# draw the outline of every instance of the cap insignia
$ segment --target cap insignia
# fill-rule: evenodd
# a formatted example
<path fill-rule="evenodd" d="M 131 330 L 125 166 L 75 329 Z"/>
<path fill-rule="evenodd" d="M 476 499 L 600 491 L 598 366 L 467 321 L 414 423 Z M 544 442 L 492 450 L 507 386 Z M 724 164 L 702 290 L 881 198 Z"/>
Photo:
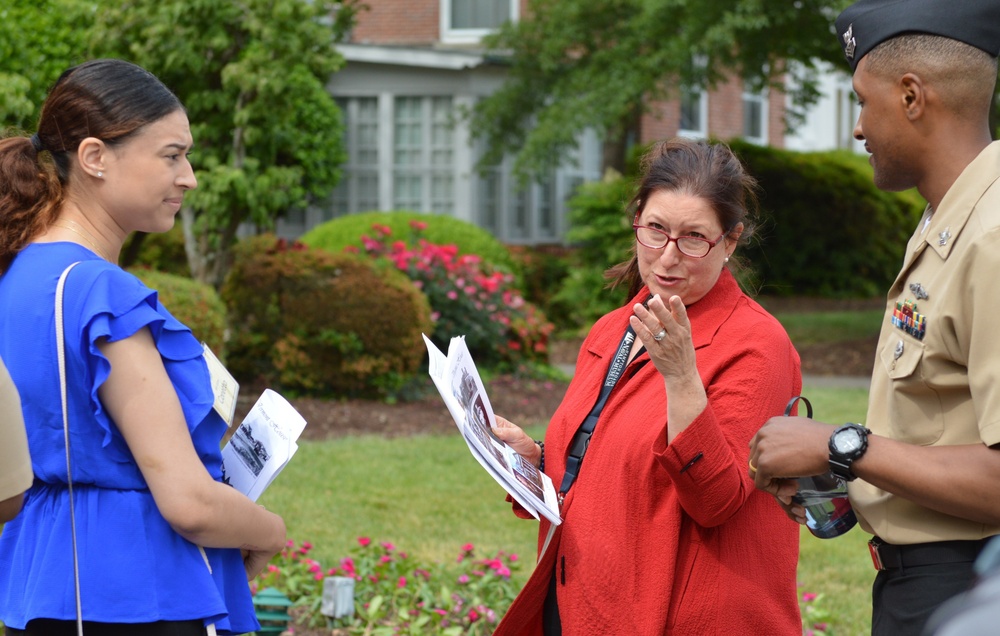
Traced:
<path fill-rule="evenodd" d="M 856 45 L 855 39 L 853 35 L 853 23 L 848 26 L 847 31 L 843 34 L 843 38 L 845 46 L 845 56 L 849 59 L 853 59 Z"/>

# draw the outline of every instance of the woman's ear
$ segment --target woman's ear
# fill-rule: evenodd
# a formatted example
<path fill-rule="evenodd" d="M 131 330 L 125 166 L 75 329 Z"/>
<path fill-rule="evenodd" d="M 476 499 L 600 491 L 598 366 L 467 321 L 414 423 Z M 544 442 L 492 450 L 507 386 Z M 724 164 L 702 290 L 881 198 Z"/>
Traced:
<path fill-rule="evenodd" d="M 732 230 L 727 234 L 726 238 L 734 244 L 738 242 L 741 236 L 745 226 L 742 222 L 734 226 Z"/>
<path fill-rule="evenodd" d="M 106 169 L 106 155 L 109 150 L 106 144 L 102 140 L 92 137 L 87 137 L 80 143 L 77 153 L 77 157 L 80 165 L 83 172 L 93 177 L 97 178 L 101 177 Z"/>

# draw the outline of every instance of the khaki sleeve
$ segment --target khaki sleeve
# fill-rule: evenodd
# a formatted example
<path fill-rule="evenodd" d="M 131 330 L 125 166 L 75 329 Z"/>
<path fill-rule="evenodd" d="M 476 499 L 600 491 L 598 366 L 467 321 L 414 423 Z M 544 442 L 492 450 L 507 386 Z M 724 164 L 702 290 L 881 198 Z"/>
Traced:
<path fill-rule="evenodd" d="M 20 400 L 16 389 L 5 366 L 0 360 L 0 500 L 4 500 L 26 491 L 32 484 L 33 476 Z"/>

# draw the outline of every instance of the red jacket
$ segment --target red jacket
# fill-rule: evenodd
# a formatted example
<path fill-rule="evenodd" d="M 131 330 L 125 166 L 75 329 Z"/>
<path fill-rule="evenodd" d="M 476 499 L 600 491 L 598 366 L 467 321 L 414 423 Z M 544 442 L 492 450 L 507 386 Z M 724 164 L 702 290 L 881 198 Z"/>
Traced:
<path fill-rule="evenodd" d="M 770 495 L 756 489 L 748 473 L 749 440 L 768 417 L 781 414 L 789 400 L 801 391 L 800 360 L 781 325 L 741 291 L 727 269 L 709 294 L 688 308 L 699 373 L 707 389 L 708 405 L 700 416 L 668 446 L 666 442 L 666 395 L 662 378 L 644 350 L 629 365 L 606 402 L 578 476 L 563 505 L 562 520 L 532 575 L 494 634 L 541 634 L 542 606 L 551 577 L 556 573 L 558 606 L 565 635 L 653 634 L 714 635 L 800 635 L 802 631 L 796 590 L 799 526 L 788 519 Z M 545 469 L 558 489 L 562 481 L 568 444 L 595 402 L 608 367 L 632 315 L 631 303 L 599 319 L 582 345 L 574 377 L 545 434 Z M 539 552 L 551 526 L 543 517 L 539 537 Z M 644 288 L 636 300 L 649 295 Z"/>

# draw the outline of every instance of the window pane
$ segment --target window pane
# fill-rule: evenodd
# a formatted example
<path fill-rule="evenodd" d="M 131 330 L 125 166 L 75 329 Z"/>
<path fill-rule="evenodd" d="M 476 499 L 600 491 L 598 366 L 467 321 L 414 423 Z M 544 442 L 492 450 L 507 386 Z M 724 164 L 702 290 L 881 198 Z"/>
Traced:
<path fill-rule="evenodd" d="M 758 139 L 763 137 L 763 107 L 759 98 L 750 97 L 743 100 L 743 136 L 749 138 Z"/>
<path fill-rule="evenodd" d="M 499 218 L 501 175 L 499 169 L 492 169 L 480 178 L 479 197 L 478 204 L 480 212 L 480 224 L 485 228 L 491 231 L 495 236 L 499 236 Z"/>
<path fill-rule="evenodd" d="M 495 29 L 511 18 L 511 0 L 451 0 L 451 29 Z"/>
<path fill-rule="evenodd" d="M 681 102 L 680 130 L 698 131 L 702 131 L 701 110 L 701 92 L 696 90 L 682 89 Z"/>

